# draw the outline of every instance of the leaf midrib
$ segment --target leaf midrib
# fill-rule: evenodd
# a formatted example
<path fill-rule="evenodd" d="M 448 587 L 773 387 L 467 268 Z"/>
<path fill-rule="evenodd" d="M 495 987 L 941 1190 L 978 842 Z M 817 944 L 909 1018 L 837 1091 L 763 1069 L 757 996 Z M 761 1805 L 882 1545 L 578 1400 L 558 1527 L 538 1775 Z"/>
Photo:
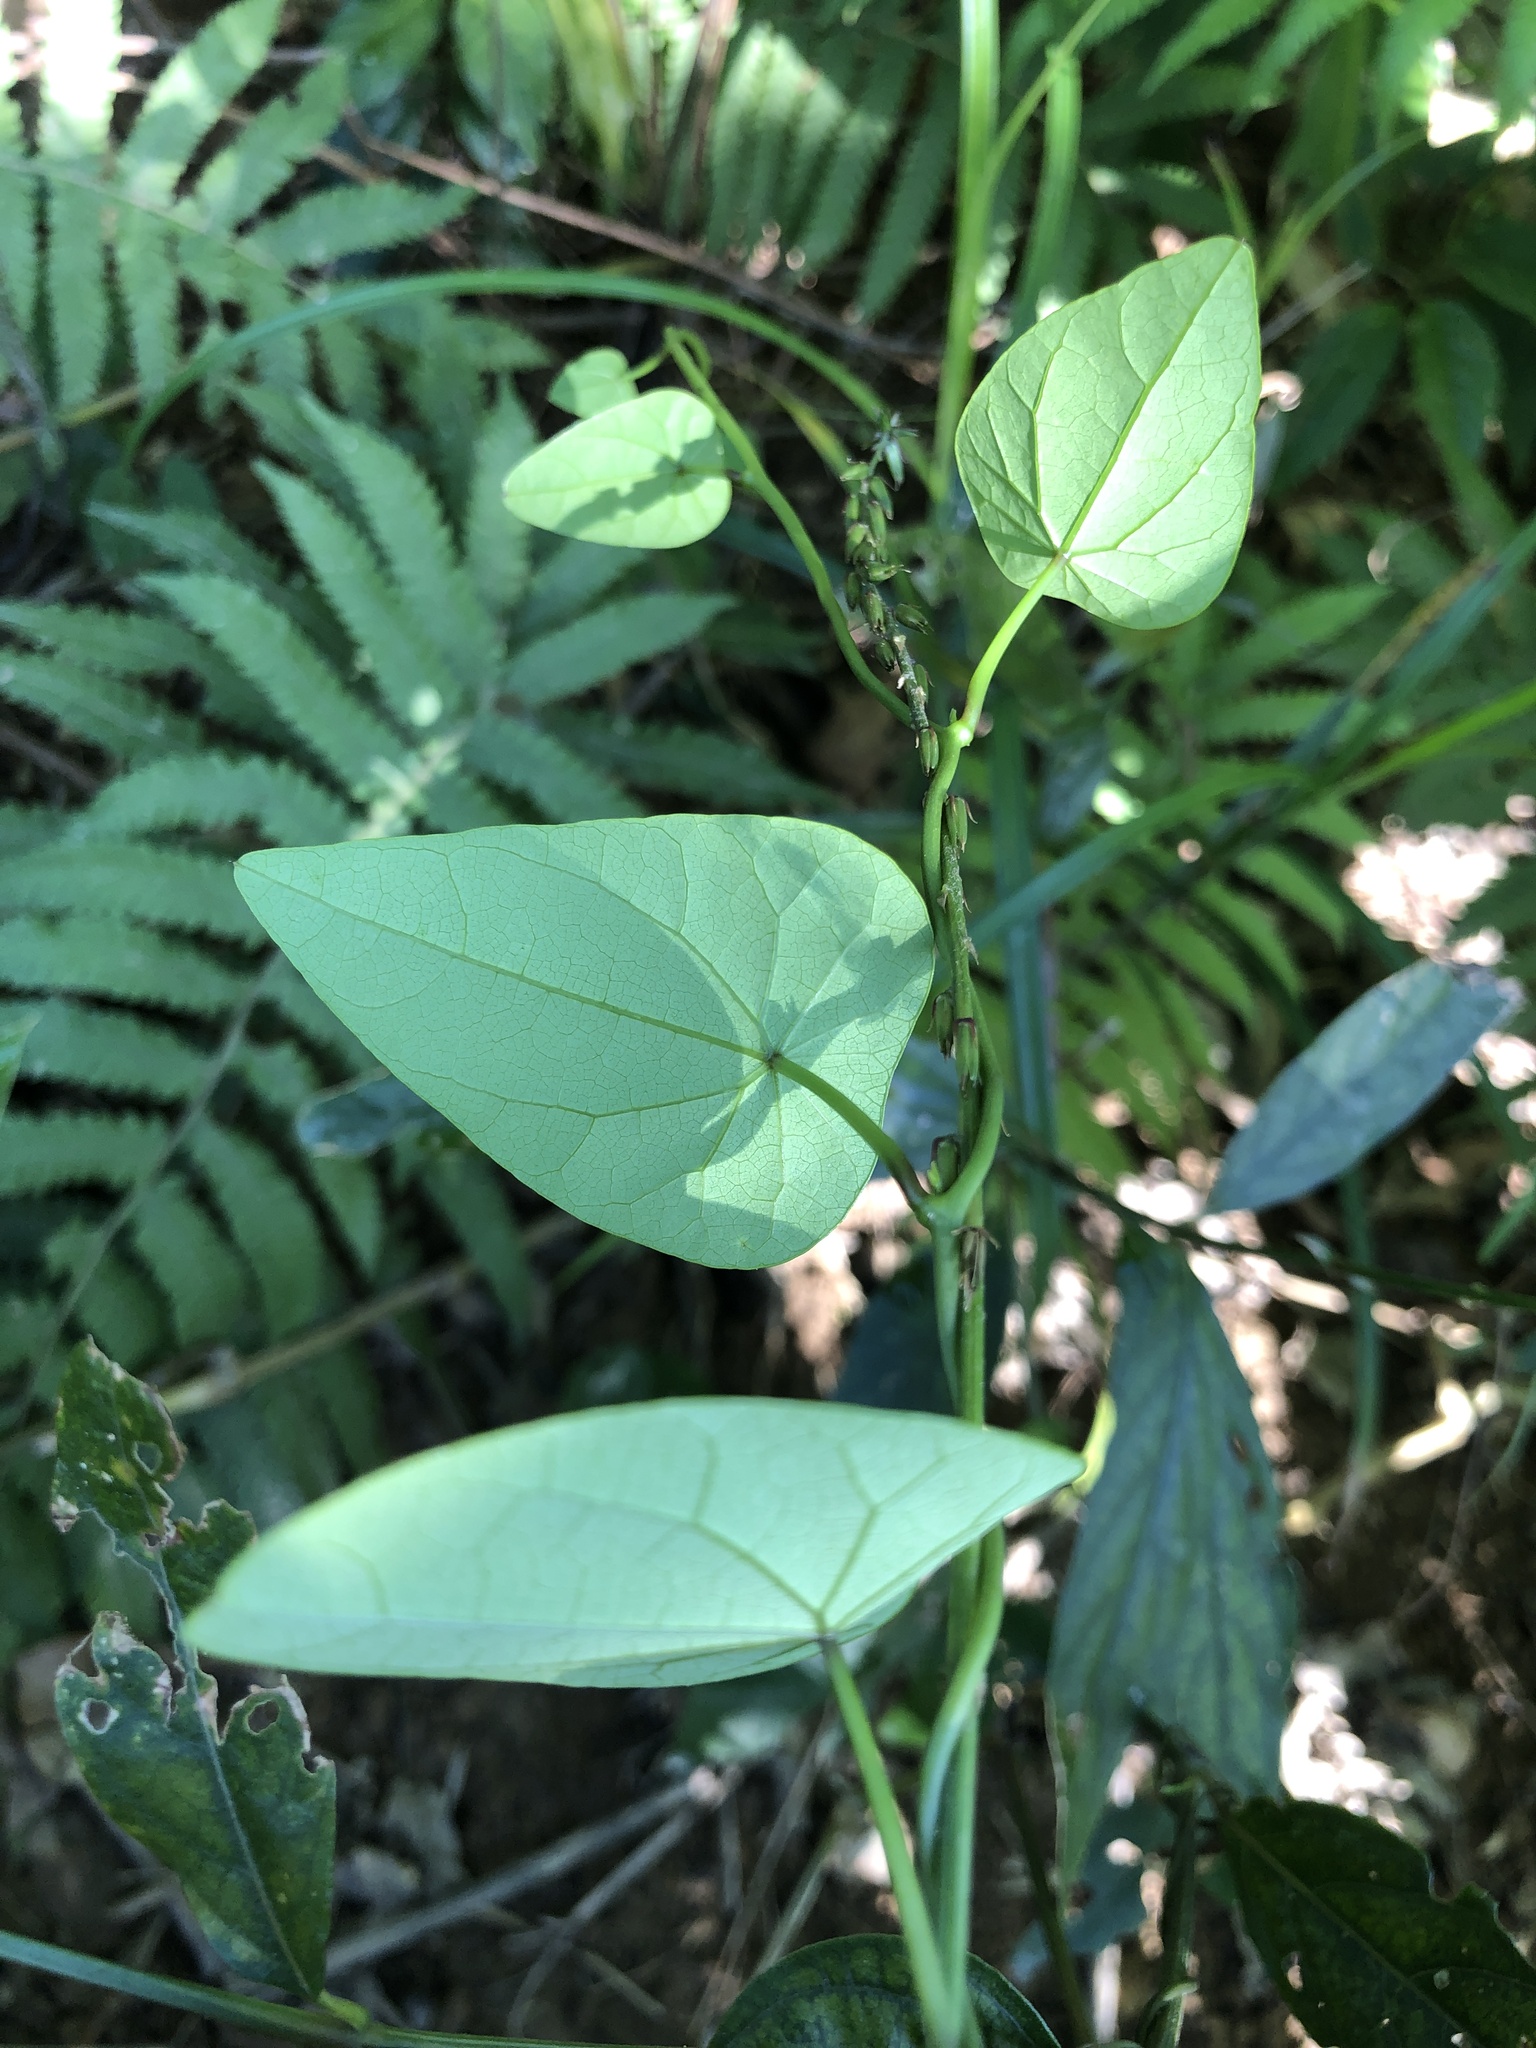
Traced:
<path fill-rule="evenodd" d="M 1182 326 L 1152 377 L 1144 380 L 1142 391 L 1100 473 L 1098 481 L 1086 499 L 1074 523 L 1056 547 L 1056 561 L 1059 566 L 1073 560 L 1071 551 L 1083 524 L 1102 496 L 1128 440 L 1148 402 L 1168 370 L 1175 356 L 1240 253 L 1239 248 L 1228 258 Z M 1056 360 L 1054 356 L 1046 371 L 1047 380 Z M 1151 514 L 1167 509 L 1168 500 Z M 1042 380 L 1041 395 L 1043 400 L 1046 379 Z M 1038 427 L 1036 440 L 1038 468 Z"/>
<path fill-rule="evenodd" d="M 745 1046 L 693 1027 L 676 1024 L 555 984 L 546 983 L 533 976 L 450 947 L 419 934 L 403 933 L 399 928 L 353 910 L 344 910 L 290 883 L 263 874 L 263 879 L 271 886 L 283 888 L 305 901 L 321 904 L 333 914 L 408 941 L 462 964 L 477 966 L 539 992 L 626 1020 L 645 1024 L 658 1031 L 735 1053 L 766 1068 L 767 1054 L 759 1048 Z M 721 1088 L 721 1094 L 735 1091 Z"/>

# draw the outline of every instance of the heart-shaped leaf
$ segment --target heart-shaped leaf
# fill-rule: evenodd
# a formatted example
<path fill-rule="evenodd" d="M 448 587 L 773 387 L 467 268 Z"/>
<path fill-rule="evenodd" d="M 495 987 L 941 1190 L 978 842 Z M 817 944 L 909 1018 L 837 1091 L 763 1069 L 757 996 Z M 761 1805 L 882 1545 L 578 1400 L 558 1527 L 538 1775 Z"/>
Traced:
<path fill-rule="evenodd" d="M 943 1418 L 804 1402 L 710 1397 L 600 1408 L 491 1432 L 408 1458 L 342 1489 L 280 1524 L 235 1563 L 191 1625 L 198 1646 L 249 1663 L 338 1672 L 498 1679 L 613 1686 L 694 1684 L 765 1670 L 805 1656 L 821 1638 L 865 1633 L 930 1572 L 1007 1515 L 1071 1480 L 1081 1461 L 1052 1445 Z"/>
<path fill-rule="evenodd" d="M 1251 497 L 1259 357 L 1253 262 L 1245 246 L 1218 236 L 1134 271 L 1116 285 L 1071 303 L 1032 328 L 1004 354 L 977 389 L 960 421 L 955 457 L 985 543 L 1003 573 L 1022 587 L 1036 584 L 1109 622 L 1140 629 L 1170 626 L 1194 616 L 1215 598 L 1228 576 L 1246 525 Z"/>
<path fill-rule="evenodd" d="M 503 490 L 508 508 L 525 523 L 589 542 L 648 549 L 683 547 L 707 535 L 724 520 L 732 497 L 725 448 L 709 409 L 691 393 L 659 389 L 614 405 L 563 430 L 520 462 L 508 476 Z"/>
<path fill-rule="evenodd" d="M 912 885 L 887 856 L 834 827 L 781 818 L 679 816 L 521 827 L 250 854 L 235 872 L 251 909 L 332 1009 L 394 1074 L 530 1187 L 596 1226 L 705 1265 L 754 1268 L 793 1258 L 839 1223 L 874 1164 L 870 1147 L 791 1071 L 808 1068 L 878 1124 L 894 1068 L 930 983 L 932 952 L 927 912 Z"/>
<path fill-rule="evenodd" d="M 923 2048 L 926 2034 L 904 1944 L 899 1936 L 861 1934 L 819 1942 L 792 1954 L 754 1979 L 725 2013 L 711 2038 L 723 2048 Z M 1038 2013 L 1006 1977 L 973 1955 L 967 1961 L 967 1982 L 982 2048 L 1058 2048 L 1054 2037 Z"/>
<path fill-rule="evenodd" d="M 1335 1178 L 1407 1122 L 1438 1092 L 1452 1069 L 1519 999 L 1515 986 L 1484 969 L 1451 967 L 1423 960 L 1385 980 L 1348 1007 L 1270 1084 L 1252 1121 L 1237 1133 L 1228 1149 L 1210 1205 L 1213 1210 L 1256 1209 L 1298 1197 Z"/>
<path fill-rule="evenodd" d="M 588 418 L 636 397 L 638 392 L 626 358 L 617 348 L 599 347 L 585 352 L 568 363 L 550 385 L 548 396 L 552 403 L 580 418 Z"/>

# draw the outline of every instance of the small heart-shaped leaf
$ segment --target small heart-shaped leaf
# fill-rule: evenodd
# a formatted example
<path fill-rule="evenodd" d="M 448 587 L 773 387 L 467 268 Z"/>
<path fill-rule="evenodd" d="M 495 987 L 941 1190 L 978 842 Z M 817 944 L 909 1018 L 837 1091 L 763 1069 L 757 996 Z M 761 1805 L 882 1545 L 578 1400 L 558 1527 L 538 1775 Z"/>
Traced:
<path fill-rule="evenodd" d="M 658 390 L 615 404 L 567 428 L 527 456 L 508 475 L 503 491 L 508 509 L 528 524 L 591 542 L 635 548 L 658 549 L 684 547 L 712 532 L 728 514 L 731 496 L 725 448 L 709 409 L 689 392 Z"/>

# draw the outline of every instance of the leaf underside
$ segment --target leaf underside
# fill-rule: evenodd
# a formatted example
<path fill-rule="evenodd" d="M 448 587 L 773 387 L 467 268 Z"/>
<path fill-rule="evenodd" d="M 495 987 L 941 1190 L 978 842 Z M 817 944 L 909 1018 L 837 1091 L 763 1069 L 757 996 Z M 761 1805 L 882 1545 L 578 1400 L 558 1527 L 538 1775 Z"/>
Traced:
<path fill-rule="evenodd" d="M 587 1411 L 492 1432 L 395 1463 L 280 1523 L 236 1563 L 190 1625 L 202 1649 L 296 1669 L 615 1686 L 694 1684 L 771 1669 L 809 1653 L 821 1637 L 863 1634 L 941 1563 L 1004 1516 L 1071 1479 L 1080 1461 L 1053 1446 L 936 1417 L 740 1397 L 656 1401 Z"/>
<path fill-rule="evenodd" d="M 812 1069 L 876 1121 L 932 972 L 927 913 L 911 884 L 885 856 L 836 828 L 787 819 L 678 817 L 483 831 L 249 855 L 235 872 L 251 908 L 324 1000 L 399 1079 L 531 1188 L 598 1227 L 705 1265 L 759 1267 L 795 1257 L 840 1222 L 872 1167 L 871 1150 L 835 1112 L 772 1065 L 780 1055 Z"/>

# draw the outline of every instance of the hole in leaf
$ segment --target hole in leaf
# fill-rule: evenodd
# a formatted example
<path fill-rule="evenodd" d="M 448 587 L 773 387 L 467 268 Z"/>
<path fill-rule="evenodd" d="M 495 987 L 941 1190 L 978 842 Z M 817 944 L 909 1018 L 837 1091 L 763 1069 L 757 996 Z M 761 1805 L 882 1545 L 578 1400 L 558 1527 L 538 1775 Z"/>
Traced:
<path fill-rule="evenodd" d="M 260 1734 L 273 1725 L 279 1717 L 279 1706 L 275 1700 L 268 1698 L 260 1701 L 252 1708 L 247 1720 L 248 1730 L 254 1734 Z"/>
<path fill-rule="evenodd" d="M 137 1442 L 133 1447 L 134 1458 L 144 1471 L 152 1475 L 158 1471 L 162 1462 L 162 1453 L 158 1447 L 148 1442 Z"/>
<path fill-rule="evenodd" d="M 1285 1962 L 1284 1973 L 1287 1981 L 1293 1990 L 1303 1989 L 1303 1982 L 1300 1958 L 1298 1952 L 1292 1952 Z"/>
<path fill-rule="evenodd" d="M 82 1724 L 94 1734 L 104 1734 L 118 1718 L 118 1710 L 104 1699 L 97 1697 L 85 1701 L 80 1708 L 78 1717 Z"/>

